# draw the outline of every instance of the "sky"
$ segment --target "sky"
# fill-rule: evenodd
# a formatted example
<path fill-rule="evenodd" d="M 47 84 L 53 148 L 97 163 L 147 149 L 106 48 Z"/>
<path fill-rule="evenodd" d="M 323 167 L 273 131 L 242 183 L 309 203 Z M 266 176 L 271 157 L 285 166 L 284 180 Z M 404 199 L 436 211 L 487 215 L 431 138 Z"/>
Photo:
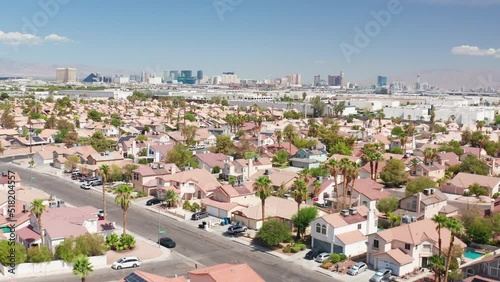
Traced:
<path fill-rule="evenodd" d="M 29 63 L 70 66 L 81 64 L 101 69 L 120 69 L 138 73 L 142 71 L 157 72 L 182 69 L 203 70 L 206 75 L 218 75 L 225 71 L 234 71 L 242 78 L 263 79 L 273 77 L 282 77 L 288 73 L 301 73 L 305 82 L 312 82 L 314 75 L 319 74 L 323 77 L 343 71 L 348 80 L 376 80 L 376 76 L 418 72 L 424 70 L 500 70 L 500 0 L 254 0 L 144 0 L 140 1 L 110 0 L 40 0 L 34 1 L 3 0 L 0 16 L 0 58 Z"/>

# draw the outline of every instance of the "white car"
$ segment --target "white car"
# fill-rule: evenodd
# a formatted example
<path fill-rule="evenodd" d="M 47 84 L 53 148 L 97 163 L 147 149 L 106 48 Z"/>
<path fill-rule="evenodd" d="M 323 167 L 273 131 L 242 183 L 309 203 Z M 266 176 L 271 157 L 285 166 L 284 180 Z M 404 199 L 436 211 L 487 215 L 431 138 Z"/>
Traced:
<path fill-rule="evenodd" d="M 124 257 L 126 258 L 122 258 L 117 261 L 113 263 L 111 267 L 114 269 L 118 269 L 118 270 L 123 268 L 138 267 L 140 266 L 140 261 L 138 257 Z"/>
<path fill-rule="evenodd" d="M 316 262 L 320 262 L 321 263 L 325 261 L 330 258 L 330 253 L 322 253 L 318 255 L 315 259 Z"/>

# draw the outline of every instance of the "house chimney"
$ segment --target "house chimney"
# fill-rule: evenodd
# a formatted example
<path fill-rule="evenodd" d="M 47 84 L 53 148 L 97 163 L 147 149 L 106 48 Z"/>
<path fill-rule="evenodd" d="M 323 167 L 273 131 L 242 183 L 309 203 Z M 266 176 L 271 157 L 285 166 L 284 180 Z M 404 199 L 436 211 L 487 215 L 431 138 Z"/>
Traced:
<path fill-rule="evenodd" d="M 176 166 L 174 165 L 172 165 L 170 169 L 170 172 L 172 175 L 176 173 L 177 171 L 176 170 Z"/>
<path fill-rule="evenodd" d="M 377 222 L 376 218 L 375 211 L 374 209 L 370 209 L 368 212 L 367 216 L 366 235 L 372 234 L 377 232 Z"/>
<path fill-rule="evenodd" d="M 416 210 L 417 214 L 419 212 L 421 208 L 422 194 L 420 191 L 419 193 L 417 193 L 416 201 L 417 201 L 416 206 Z"/>

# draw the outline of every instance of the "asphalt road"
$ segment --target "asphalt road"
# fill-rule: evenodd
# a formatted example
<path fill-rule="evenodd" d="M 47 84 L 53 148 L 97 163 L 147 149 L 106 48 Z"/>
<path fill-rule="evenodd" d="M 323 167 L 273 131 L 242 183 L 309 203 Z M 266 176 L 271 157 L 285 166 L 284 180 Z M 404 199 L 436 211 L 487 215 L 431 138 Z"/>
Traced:
<path fill-rule="evenodd" d="M 164 216 L 161 220 L 162 229 L 166 229 L 166 235 L 174 239 L 177 244 L 175 252 L 197 262 L 199 266 L 210 266 L 222 263 L 247 263 L 268 282 L 332 281 L 336 280 L 318 272 L 283 260 L 214 234 L 196 229 L 189 225 Z M 0 171 L 11 170 L 19 173 L 24 182 L 29 186 L 30 176 L 36 176 L 33 186 L 76 206 L 92 205 L 98 208 L 102 206 L 102 194 L 92 191 L 81 190 L 76 184 L 55 176 L 39 173 L 34 170 L 0 162 Z M 127 213 L 127 229 L 143 237 L 156 242 L 158 235 L 158 216 L 142 207 L 132 206 Z M 107 201 L 107 208 L 108 220 L 115 221 L 118 225 L 122 225 L 122 211 L 108 196 Z M 108 281 L 116 279 L 116 274 L 110 271 L 109 280 L 103 275 L 104 280 L 97 281 Z M 162 275 L 168 269 L 158 268 L 155 274 Z M 189 262 L 188 259 L 179 259 L 192 264 L 191 268 L 194 268 L 193 262 Z"/>

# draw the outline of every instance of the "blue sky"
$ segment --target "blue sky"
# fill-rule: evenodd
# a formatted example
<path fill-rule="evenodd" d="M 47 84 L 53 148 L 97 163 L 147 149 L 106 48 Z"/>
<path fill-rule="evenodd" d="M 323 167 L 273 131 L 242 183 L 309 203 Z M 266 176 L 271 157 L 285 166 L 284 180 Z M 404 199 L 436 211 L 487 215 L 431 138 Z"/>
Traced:
<path fill-rule="evenodd" d="M 388 11 L 388 3 L 395 0 L 204 0 L 145 0 L 141 1 L 95 0 L 62 0 L 12 1 L 3 1 L 0 13 L 0 58 L 33 63 L 66 65 L 81 64 L 107 69 L 125 69 L 139 72 L 143 70 L 202 69 L 210 76 L 226 71 L 235 71 L 243 78 L 255 78 L 280 77 L 293 72 L 301 72 L 304 80 L 310 83 L 314 74 L 329 75 L 344 71 L 348 80 L 375 79 L 378 74 L 414 73 L 427 69 L 479 70 L 484 69 L 500 69 L 500 0 L 399 0 L 403 11 L 392 15 L 389 23 L 373 36 L 367 46 L 363 46 L 347 60 L 340 47 L 342 43 L 354 46 L 355 28 L 363 29 L 375 21 L 371 11 Z M 57 13 L 46 13 L 40 3 L 57 3 Z M 35 29 L 27 27 L 26 21 L 32 23 Z"/>

